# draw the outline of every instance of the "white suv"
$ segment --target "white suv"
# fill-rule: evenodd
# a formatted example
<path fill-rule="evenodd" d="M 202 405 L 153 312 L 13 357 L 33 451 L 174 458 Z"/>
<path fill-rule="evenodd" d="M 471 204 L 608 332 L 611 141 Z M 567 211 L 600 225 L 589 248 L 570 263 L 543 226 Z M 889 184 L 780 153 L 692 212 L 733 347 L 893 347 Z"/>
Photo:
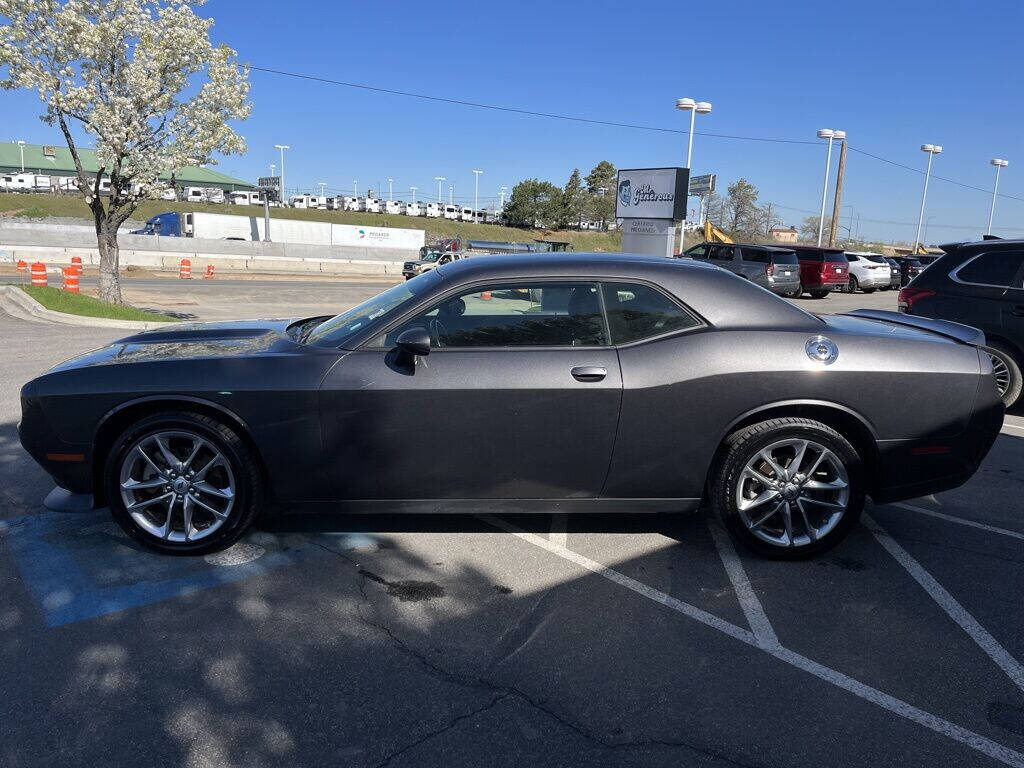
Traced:
<path fill-rule="evenodd" d="M 867 294 L 879 289 L 890 287 L 891 267 L 882 255 L 870 252 L 846 252 L 846 256 L 849 262 L 849 282 L 848 291 L 852 293 L 861 290 Z"/>

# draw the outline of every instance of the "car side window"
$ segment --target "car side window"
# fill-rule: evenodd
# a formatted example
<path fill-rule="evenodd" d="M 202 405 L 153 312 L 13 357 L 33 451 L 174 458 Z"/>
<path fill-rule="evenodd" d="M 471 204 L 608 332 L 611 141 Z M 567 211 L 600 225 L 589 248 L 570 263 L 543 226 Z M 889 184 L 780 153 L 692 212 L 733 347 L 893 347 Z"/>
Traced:
<path fill-rule="evenodd" d="M 847 258 L 850 263 L 854 263 L 859 261 L 860 257 L 856 255 L 850 254 L 846 254 Z"/>
<path fill-rule="evenodd" d="M 743 262 L 768 263 L 769 259 L 768 252 L 764 250 L 760 249 L 743 248 L 741 250 Z"/>
<path fill-rule="evenodd" d="M 733 261 L 733 250 L 730 246 L 720 245 L 716 245 L 709 248 L 708 257 L 710 260 L 721 261 Z"/>
<path fill-rule="evenodd" d="M 602 287 L 612 343 L 616 345 L 626 344 L 667 333 L 697 326 L 701 323 L 692 315 L 655 288 L 641 284 L 625 283 L 604 283 Z"/>
<path fill-rule="evenodd" d="M 966 283 L 1004 287 L 1021 287 L 1018 275 L 1024 263 L 1024 251 L 994 251 L 985 253 L 969 261 L 954 273 L 957 279 Z"/>
<path fill-rule="evenodd" d="M 588 346 L 607 346 L 608 340 L 597 285 L 592 283 L 516 283 L 477 288 L 447 299 L 383 334 L 372 342 L 370 346 L 392 348 L 399 334 L 408 329 L 420 327 L 429 330 L 432 345 L 438 348 Z"/>
<path fill-rule="evenodd" d="M 698 259 L 706 258 L 708 249 L 707 244 L 700 244 L 688 250 L 685 255 L 691 258 Z"/>

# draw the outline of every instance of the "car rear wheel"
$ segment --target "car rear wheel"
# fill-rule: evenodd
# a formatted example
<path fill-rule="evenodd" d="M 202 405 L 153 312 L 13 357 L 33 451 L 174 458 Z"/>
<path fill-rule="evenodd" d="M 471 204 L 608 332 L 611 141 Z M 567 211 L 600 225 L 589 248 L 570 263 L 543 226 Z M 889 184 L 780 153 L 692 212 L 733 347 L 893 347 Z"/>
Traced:
<path fill-rule="evenodd" d="M 779 418 L 746 427 L 727 437 L 720 460 L 711 473 L 709 496 L 713 510 L 736 540 L 755 553 L 776 559 L 797 559 L 814 555 L 837 545 L 859 520 L 864 504 L 861 460 L 853 446 L 837 432 L 823 423 L 803 418 Z"/>
<path fill-rule="evenodd" d="M 858 290 L 859 286 L 858 280 L 855 276 L 851 275 L 849 279 L 848 290 L 850 294 L 854 293 Z"/>
<path fill-rule="evenodd" d="M 115 443 L 109 455 L 106 471 L 106 491 L 113 517 L 128 535 L 147 547 L 164 553 L 196 555 L 221 550 L 236 542 L 252 524 L 262 500 L 262 479 L 258 464 L 249 446 L 233 429 L 205 415 L 186 412 L 163 412 L 144 418 L 124 432 Z"/>
<path fill-rule="evenodd" d="M 815 299 L 821 299 L 826 297 L 830 292 L 826 290 L 812 290 L 808 292 L 810 296 Z"/>
<path fill-rule="evenodd" d="M 1004 346 L 997 343 L 990 343 L 990 346 L 982 347 L 990 356 L 996 380 L 997 388 L 1006 408 L 1010 408 L 1020 399 L 1024 382 L 1020 366 L 1014 356 Z"/>

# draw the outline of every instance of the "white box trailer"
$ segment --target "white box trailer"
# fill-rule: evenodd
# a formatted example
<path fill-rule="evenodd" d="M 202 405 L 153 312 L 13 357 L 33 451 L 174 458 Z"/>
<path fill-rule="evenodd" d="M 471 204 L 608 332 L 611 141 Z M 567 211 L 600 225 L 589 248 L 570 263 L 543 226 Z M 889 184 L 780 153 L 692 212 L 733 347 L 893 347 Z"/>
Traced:
<path fill-rule="evenodd" d="M 441 218 L 443 213 L 441 204 L 430 202 L 432 203 L 427 203 L 424 209 L 424 215 L 429 218 Z"/>

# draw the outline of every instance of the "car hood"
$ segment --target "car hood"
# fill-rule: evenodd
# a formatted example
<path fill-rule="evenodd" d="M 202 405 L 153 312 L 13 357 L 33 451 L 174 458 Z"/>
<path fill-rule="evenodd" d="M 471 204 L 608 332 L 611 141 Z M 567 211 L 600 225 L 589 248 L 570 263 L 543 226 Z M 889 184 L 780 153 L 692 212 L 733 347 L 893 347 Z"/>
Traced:
<path fill-rule="evenodd" d="M 101 348 L 66 361 L 50 370 L 58 371 L 96 366 L 172 360 L 220 358 L 262 354 L 296 348 L 295 342 L 288 336 L 287 329 L 295 320 L 254 320 L 247 321 L 208 323 L 184 323 L 127 336 Z"/>

